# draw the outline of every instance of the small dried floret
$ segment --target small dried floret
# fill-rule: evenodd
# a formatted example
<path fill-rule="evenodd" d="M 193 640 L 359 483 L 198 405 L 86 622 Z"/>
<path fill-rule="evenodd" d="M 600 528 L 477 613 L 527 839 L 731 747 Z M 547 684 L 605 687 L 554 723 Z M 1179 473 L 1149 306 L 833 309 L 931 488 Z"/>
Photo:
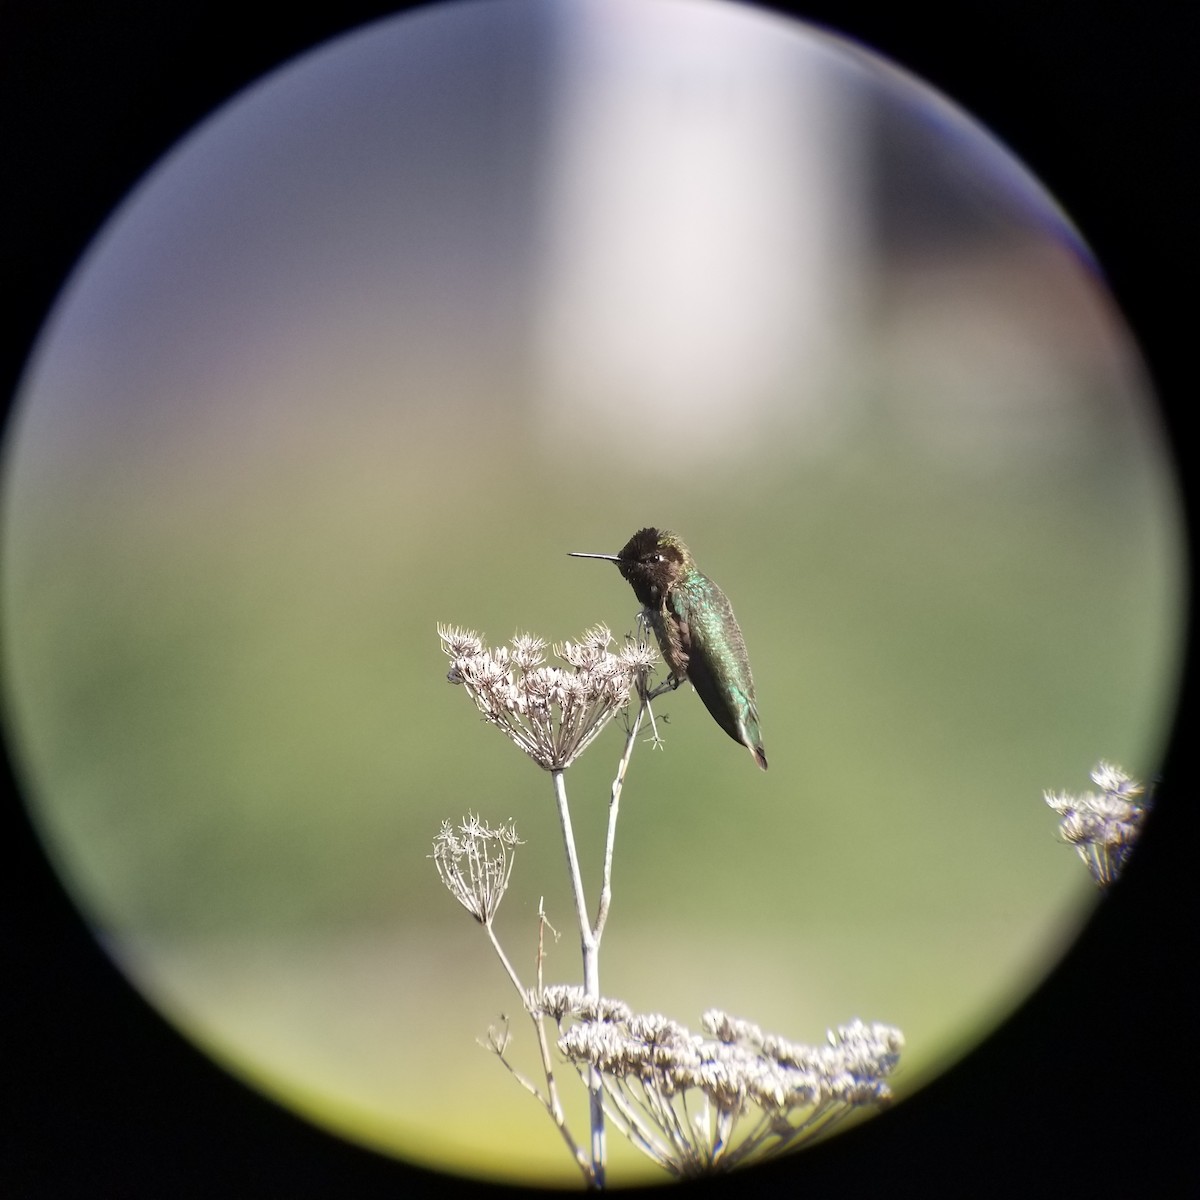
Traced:
<path fill-rule="evenodd" d="M 625 644 L 618 657 L 627 670 L 635 675 L 649 672 L 656 664 L 657 656 L 648 643 L 642 640 L 631 640 Z"/>
<path fill-rule="evenodd" d="M 534 997 L 534 1013 L 548 1016 L 560 1023 L 566 1016 L 578 1016 L 587 998 L 583 988 L 578 985 L 547 985 Z"/>
<path fill-rule="evenodd" d="M 594 666 L 608 656 L 608 647 L 612 641 L 612 634 L 606 626 L 598 625 L 586 631 L 578 642 L 565 641 L 562 645 L 554 647 L 554 652 L 571 665 L 581 669 L 586 669 Z"/>
<path fill-rule="evenodd" d="M 513 661 L 523 669 L 530 670 L 540 665 L 544 660 L 543 652 L 547 644 L 540 638 L 526 634 L 519 634 L 514 637 L 511 646 L 511 653 Z"/>
<path fill-rule="evenodd" d="M 1144 786 L 1132 778 L 1118 766 L 1101 760 L 1090 773 L 1093 782 L 1105 792 L 1124 797 L 1136 797 L 1144 792 Z"/>
<path fill-rule="evenodd" d="M 702 1027 L 713 1037 L 723 1042 L 733 1043 L 743 1039 L 757 1044 L 761 1044 L 763 1036 L 761 1029 L 753 1023 L 735 1018 L 722 1010 L 713 1008 L 706 1011 L 702 1016 Z"/>
<path fill-rule="evenodd" d="M 443 625 L 439 623 L 436 628 L 445 652 L 453 659 L 477 655 L 483 652 L 483 641 L 477 633 L 454 626 Z"/>

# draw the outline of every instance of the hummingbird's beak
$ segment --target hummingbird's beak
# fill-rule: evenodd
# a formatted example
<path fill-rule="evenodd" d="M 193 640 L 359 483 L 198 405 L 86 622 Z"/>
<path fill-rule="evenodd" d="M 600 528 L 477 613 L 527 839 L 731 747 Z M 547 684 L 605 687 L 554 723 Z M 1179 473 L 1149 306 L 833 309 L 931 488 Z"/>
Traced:
<path fill-rule="evenodd" d="M 616 562 L 620 561 L 619 556 L 615 555 L 579 552 L 568 552 L 569 556 L 604 560 Z"/>

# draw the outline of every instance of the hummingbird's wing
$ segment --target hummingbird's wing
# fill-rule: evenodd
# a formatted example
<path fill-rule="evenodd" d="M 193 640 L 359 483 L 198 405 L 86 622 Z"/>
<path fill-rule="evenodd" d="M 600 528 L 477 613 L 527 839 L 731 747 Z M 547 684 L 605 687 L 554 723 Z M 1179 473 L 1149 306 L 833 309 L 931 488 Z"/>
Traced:
<path fill-rule="evenodd" d="M 701 575 L 693 588 L 683 589 L 673 605 L 683 652 L 687 655 L 687 678 L 716 722 L 732 739 L 749 745 L 747 725 L 757 728 L 757 709 L 744 640 L 727 598 L 721 589 Z"/>

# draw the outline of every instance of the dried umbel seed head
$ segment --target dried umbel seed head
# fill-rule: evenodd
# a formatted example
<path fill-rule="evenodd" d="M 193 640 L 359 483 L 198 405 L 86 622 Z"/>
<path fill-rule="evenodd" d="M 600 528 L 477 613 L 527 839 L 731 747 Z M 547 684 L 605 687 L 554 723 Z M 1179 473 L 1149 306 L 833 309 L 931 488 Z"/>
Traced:
<path fill-rule="evenodd" d="M 491 827 L 470 813 L 456 828 L 447 820 L 434 840 L 432 857 L 443 883 L 455 898 L 483 925 L 490 925 L 507 887 L 513 866 L 515 847 L 521 844 L 512 824 Z"/>
<path fill-rule="evenodd" d="M 857 1109 L 886 1103 L 892 1097 L 887 1079 L 897 1065 L 905 1039 L 893 1026 L 855 1021 L 828 1032 L 826 1045 L 813 1046 L 792 1042 L 714 1008 L 703 1015 L 704 1037 L 659 1014 L 634 1014 L 618 1001 L 600 1000 L 591 1016 L 575 989 L 545 988 L 537 1009 L 560 1023 L 559 1049 L 582 1073 L 598 1070 L 607 1100 L 631 1141 L 672 1174 L 683 1177 L 727 1170 L 739 1164 L 769 1156 L 821 1133 Z"/>
<path fill-rule="evenodd" d="M 1143 797 L 1144 787 L 1117 766 L 1101 761 L 1091 772 L 1091 779 L 1102 791 L 1079 794 L 1045 792 L 1044 801 L 1062 817 L 1060 831 L 1064 839 L 1076 847 L 1098 886 L 1106 889 L 1119 877 L 1141 832 L 1151 802 L 1149 797 Z"/>
<path fill-rule="evenodd" d="M 545 640 L 526 634 L 517 635 L 508 647 L 488 648 L 476 632 L 439 624 L 437 632 L 451 664 L 448 681 L 465 688 L 486 720 L 495 725 L 545 770 L 565 770 L 592 742 L 608 722 L 629 703 L 630 696 L 654 665 L 655 655 L 645 642 L 629 642 L 619 654 L 611 653 L 612 633 L 602 624 L 587 630 L 581 639 L 553 647 L 553 651 L 568 667 L 544 666 Z"/>

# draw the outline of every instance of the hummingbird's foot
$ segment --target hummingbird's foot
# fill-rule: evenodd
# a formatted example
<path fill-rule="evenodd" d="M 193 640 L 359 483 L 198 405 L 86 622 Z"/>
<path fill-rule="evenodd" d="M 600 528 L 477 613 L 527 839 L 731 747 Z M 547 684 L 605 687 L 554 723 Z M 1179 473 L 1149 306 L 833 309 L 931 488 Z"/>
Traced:
<path fill-rule="evenodd" d="M 676 690 L 681 686 L 681 680 L 677 678 L 674 674 L 670 674 L 665 681 L 659 684 L 645 693 L 645 697 L 648 701 L 656 698 L 668 692 Z"/>

